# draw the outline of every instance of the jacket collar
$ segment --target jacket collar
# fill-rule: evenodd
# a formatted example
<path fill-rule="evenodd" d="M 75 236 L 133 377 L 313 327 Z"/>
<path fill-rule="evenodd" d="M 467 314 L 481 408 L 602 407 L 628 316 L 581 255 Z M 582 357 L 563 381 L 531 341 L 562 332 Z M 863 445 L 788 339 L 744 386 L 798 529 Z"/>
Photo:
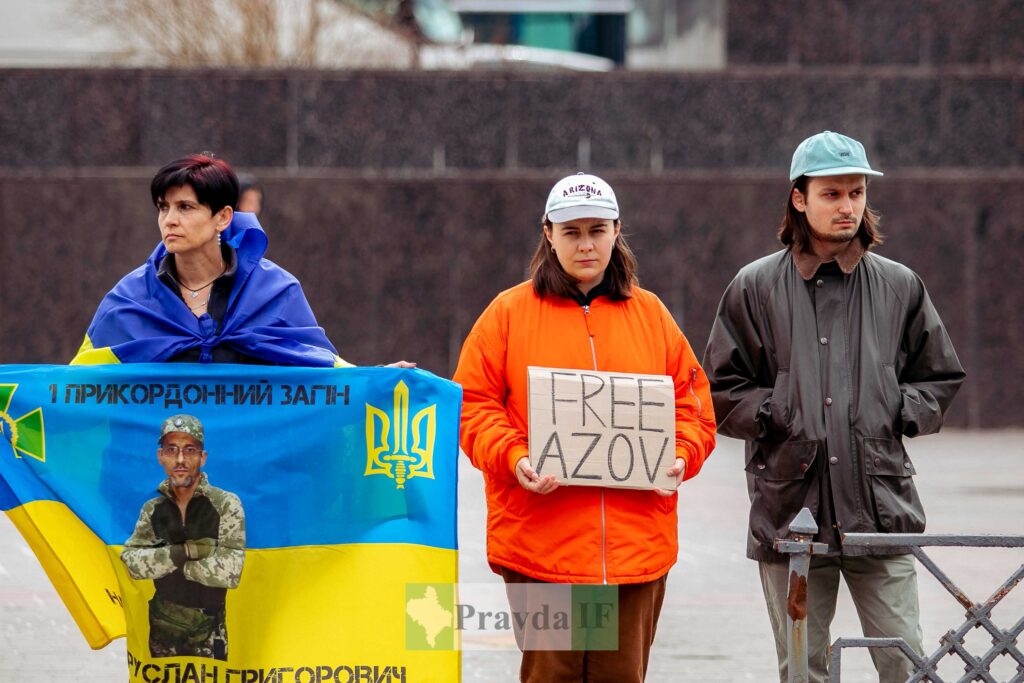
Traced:
<path fill-rule="evenodd" d="M 160 260 L 157 269 L 157 276 L 162 281 L 173 289 L 176 284 L 177 273 L 176 266 L 173 254 L 167 253 Z M 227 264 L 227 268 L 217 280 L 234 278 L 238 270 L 238 259 L 235 250 L 226 244 L 221 244 L 221 252 Z"/>
<path fill-rule="evenodd" d="M 573 299 L 581 306 L 586 306 L 591 304 L 598 296 L 607 295 L 610 291 L 610 287 L 606 276 L 602 281 L 593 287 L 590 291 L 585 294 L 577 289 L 573 290 Z"/>
<path fill-rule="evenodd" d="M 820 266 L 826 262 L 811 251 L 796 247 L 792 247 L 791 252 L 795 266 L 803 279 L 808 280 L 812 279 Z M 843 273 L 850 275 L 857 266 L 867 250 L 859 238 L 855 238 L 850 240 L 846 248 L 835 257 L 835 261 Z"/>

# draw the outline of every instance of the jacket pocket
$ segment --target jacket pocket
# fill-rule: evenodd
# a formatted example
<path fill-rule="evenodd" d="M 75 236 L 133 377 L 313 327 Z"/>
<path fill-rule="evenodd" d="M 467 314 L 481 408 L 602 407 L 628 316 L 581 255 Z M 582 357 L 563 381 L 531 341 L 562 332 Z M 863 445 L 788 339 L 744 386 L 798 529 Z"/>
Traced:
<path fill-rule="evenodd" d="M 788 369 L 780 369 L 777 373 L 769 402 L 770 412 L 770 426 L 773 433 L 785 435 L 790 433 L 789 427 L 791 414 L 789 406 L 790 380 Z"/>
<path fill-rule="evenodd" d="M 875 520 L 880 531 L 895 533 L 918 533 L 924 530 L 926 520 L 922 504 L 912 478 L 916 472 L 900 440 L 870 437 L 864 437 L 862 445 L 865 466 L 874 503 Z"/>
<path fill-rule="evenodd" d="M 894 427 L 897 433 L 901 432 L 900 428 L 903 398 L 895 368 L 892 364 L 882 364 L 882 387 L 884 403 L 888 412 L 890 418 L 890 422 Z"/>
<path fill-rule="evenodd" d="M 788 537 L 788 526 L 802 507 L 808 507 L 814 515 L 818 511 L 819 503 L 814 464 L 818 453 L 818 443 L 815 439 L 774 443 L 754 442 L 752 455 L 745 468 L 752 480 L 751 495 L 750 530 L 756 540 L 769 546 L 778 538 Z"/>

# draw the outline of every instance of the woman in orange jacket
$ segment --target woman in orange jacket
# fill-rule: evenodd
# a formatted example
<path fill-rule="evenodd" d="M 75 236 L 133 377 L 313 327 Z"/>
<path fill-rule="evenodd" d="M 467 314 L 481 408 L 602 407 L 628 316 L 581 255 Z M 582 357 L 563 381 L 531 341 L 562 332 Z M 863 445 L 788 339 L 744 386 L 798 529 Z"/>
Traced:
<path fill-rule="evenodd" d="M 708 381 L 682 332 L 657 296 L 637 286 L 635 259 L 621 231 L 618 204 L 611 186 L 595 176 L 579 174 L 559 180 L 548 197 L 538 246 L 530 265 L 531 279 L 499 294 L 481 315 L 465 341 L 454 378 L 465 390 L 460 443 L 474 465 L 484 473 L 488 506 L 487 549 L 490 566 L 511 587 L 512 583 L 607 584 L 618 586 L 619 650 L 540 651 L 524 647 L 521 681 L 613 681 L 623 683 L 643 681 L 665 589 L 666 574 L 677 559 L 677 498 L 675 489 L 644 490 L 560 485 L 554 474 L 538 475 L 528 460 L 528 366 L 671 376 L 675 392 L 675 460 L 666 468 L 669 481 L 679 483 L 696 475 L 714 446 L 715 425 Z"/>

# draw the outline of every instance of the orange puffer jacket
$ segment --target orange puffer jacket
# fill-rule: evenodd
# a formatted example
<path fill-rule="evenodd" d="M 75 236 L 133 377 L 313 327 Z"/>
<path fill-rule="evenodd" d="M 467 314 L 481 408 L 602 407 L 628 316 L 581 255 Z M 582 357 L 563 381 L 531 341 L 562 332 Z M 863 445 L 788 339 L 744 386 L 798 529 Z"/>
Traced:
<path fill-rule="evenodd" d="M 675 379 L 676 421 L 676 455 L 686 460 L 685 479 L 696 475 L 714 446 L 715 425 L 708 380 L 678 326 L 657 295 L 634 286 L 631 299 L 616 302 L 600 295 L 587 307 L 562 297 L 539 298 L 529 281 L 499 294 L 479 318 L 465 341 L 454 378 L 464 389 L 460 444 L 475 466 L 484 472 L 488 511 L 487 554 L 492 567 L 501 566 L 549 582 L 624 584 L 652 581 L 666 574 L 677 558 L 677 496 L 663 497 L 652 491 L 564 486 L 545 496 L 522 489 L 514 475 L 515 463 L 528 454 L 527 366 L 670 375 Z"/>

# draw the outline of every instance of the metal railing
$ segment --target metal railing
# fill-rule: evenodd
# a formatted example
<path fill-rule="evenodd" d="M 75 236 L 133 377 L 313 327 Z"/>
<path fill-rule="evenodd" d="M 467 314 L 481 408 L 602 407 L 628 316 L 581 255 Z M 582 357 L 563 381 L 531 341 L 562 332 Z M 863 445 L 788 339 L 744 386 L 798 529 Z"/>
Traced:
<path fill-rule="evenodd" d="M 844 649 L 854 647 L 899 649 L 916 667 L 907 682 L 947 683 L 937 672 L 937 664 L 951 653 L 961 657 L 965 666 L 965 674 L 957 679 L 958 683 L 977 681 L 998 683 L 989 670 L 993 662 L 1004 655 L 1017 662 L 1017 672 L 1007 683 L 1024 683 L 1024 655 L 1016 640 L 1024 630 L 1024 615 L 1009 629 L 1000 629 L 991 619 L 991 611 L 1016 586 L 1024 579 L 1024 563 L 983 602 L 975 602 L 949 578 L 924 551 L 923 547 L 1024 548 L 1024 536 L 988 535 L 887 534 L 844 534 L 843 545 L 889 551 L 897 547 L 911 553 L 966 610 L 965 622 L 941 636 L 939 648 L 926 657 L 917 653 L 901 638 L 839 638 L 832 644 L 829 677 L 833 683 L 841 682 L 841 658 Z M 790 555 L 790 582 L 787 606 L 789 631 L 789 683 L 807 682 L 808 664 L 806 622 L 807 608 L 807 576 L 811 555 L 824 553 L 827 545 L 812 542 L 817 526 L 809 510 L 805 507 L 789 526 L 790 539 L 776 540 L 775 550 Z M 969 652 L 963 638 L 975 628 L 982 628 L 992 636 L 992 647 L 979 657 Z"/>

